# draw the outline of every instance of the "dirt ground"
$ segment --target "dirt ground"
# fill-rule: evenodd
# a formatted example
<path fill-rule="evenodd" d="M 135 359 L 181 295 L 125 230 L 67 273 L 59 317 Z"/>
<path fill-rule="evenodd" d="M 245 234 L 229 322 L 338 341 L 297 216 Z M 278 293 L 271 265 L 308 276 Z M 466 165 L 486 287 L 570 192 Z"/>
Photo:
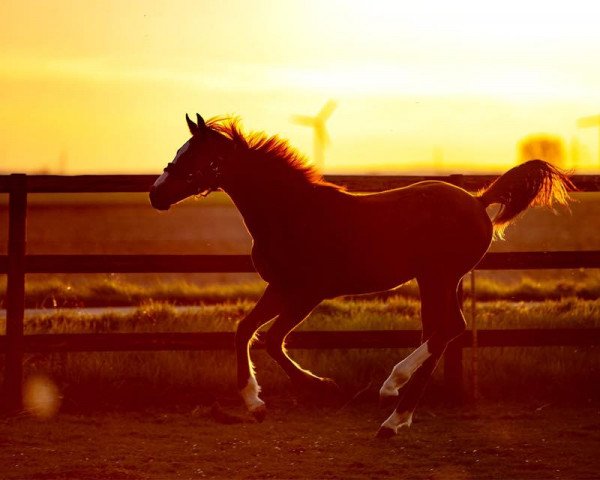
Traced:
<path fill-rule="evenodd" d="M 398 437 L 387 440 L 373 438 L 378 426 L 388 413 L 369 406 L 357 406 L 338 411 L 330 409 L 315 409 L 288 406 L 273 407 L 263 424 L 247 423 L 227 425 L 216 423 L 206 407 L 183 413 L 108 413 L 80 415 L 61 414 L 51 420 L 43 421 L 28 417 L 6 418 L 0 420 L 0 477 L 4 479 L 117 479 L 286 478 L 359 479 L 382 478 L 413 479 L 600 479 L 600 407 L 512 406 L 489 406 L 472 409 L 422 408 L 410 429 L 404 429 Z"/>

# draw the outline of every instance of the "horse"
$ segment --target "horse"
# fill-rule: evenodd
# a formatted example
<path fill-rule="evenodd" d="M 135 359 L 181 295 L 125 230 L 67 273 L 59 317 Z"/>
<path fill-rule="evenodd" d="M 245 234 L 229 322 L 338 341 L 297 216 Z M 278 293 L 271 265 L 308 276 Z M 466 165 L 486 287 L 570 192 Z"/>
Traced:
<path fill-rule="evenodd" d="M 192 195 L 205 196 L 216 190 L 224 191 L 237 207 L 253 240 L 251 256 L 255 269 L 267 284 L 263 294 L 248 315 L 239 322 L 235 335 L 238 389 L 248 411 L 260 422 L 265 418 L 266 409 L 250 356 L 250 347 L 258 329 L 269 321 L 274 321 L 266 334 L 266 349 L 300 391 L 327 396 L 339 391 L 335 382 L 304 369 L 290 357 L 285 348 L 285 339 L 310 313 L 323 300 L 344 295 L 353 295 L 390 290 L 414 278 L 418 282 L 421 305 L 422 343 L 412 353 L 395 365 L 379 390 L 380 398 L 395 401 L 395 409 L 379 428 L 377 437 L 387 438 L 397 434 L 401 426 L 410 426 L 413 414 L 428 381 L 449 342 L 466 330 L 466 325 L 457 296 L 459 282 L 485 255 L 494 237 L 502 237 L 505 227 L 530 205 L 550 206 L 567 203 L 573 186 L 567 175 L 556 167 L 542 160 L 532 160 L 510 169 L 483 190 L 474 194 L 444 181 L 422 181 L 406 187 L 368 194 L 350 193 L 340 186 L 328 182 L 284 139 L 262 133 L 245 134 L 236 117 L 216 117 L 206 121 L 197 113 L 195 122 L 185 115 L 191 136 L 180 148 L 150 189 L 149 198 L 154 209 L 163 210 Z M 491 219 L 485 208 L 499 203 L 498 213 Z"/>

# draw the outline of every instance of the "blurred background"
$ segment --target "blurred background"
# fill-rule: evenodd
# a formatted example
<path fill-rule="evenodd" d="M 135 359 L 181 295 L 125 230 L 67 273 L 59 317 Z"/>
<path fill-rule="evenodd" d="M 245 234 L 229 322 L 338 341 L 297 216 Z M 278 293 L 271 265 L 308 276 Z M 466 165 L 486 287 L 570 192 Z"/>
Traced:
<path fill-rule="evenodd" d="M 282 135 L 314 161 L 313 130 L 294 121 L 293 115 L 316 116 L 330 98 L 338 105 L 326 120 L 330 138 L 323 169 L 328 173 L 499 173 L 533 153 L 579 173 L 597 172 L 600 167 L 598 140 L 600 104 L 600 29 L 596 28 L 600 5 L 582 0 L 567 2 L 508 1 L 492 4 L 463 0 L 448 2 L 361 1 L 294 1 L 190 0 L 81 2 L 74 0 L 38 1 L 4 0 L 0 8 L 0 170 L 5 173 L 159 173 L 188 135 L 183 114 L 199 112 L 206 118 L 226 114 L 240 115 L 247 129 Z"/>

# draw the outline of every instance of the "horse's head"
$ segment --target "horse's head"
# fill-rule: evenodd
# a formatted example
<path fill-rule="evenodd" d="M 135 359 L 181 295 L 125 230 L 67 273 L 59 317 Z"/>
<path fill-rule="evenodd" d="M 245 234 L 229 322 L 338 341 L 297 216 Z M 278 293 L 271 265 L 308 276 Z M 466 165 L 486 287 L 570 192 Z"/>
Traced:
<path fill-rule="evenodd" d="M 149 192 L 150 200 L 153 207 L 160 210 L 166 210 L 172 205 L 192 195 L 206 195 L 220 187 L 220 170 L 226 141 L 224 137 L 207 126 L 201 116 L 197 113 L 197 125 L 186 115 L 186 120 L 192 137 L 180 147 L 173 160 L 165 167 L 164 172 L 154 183 Z"/>

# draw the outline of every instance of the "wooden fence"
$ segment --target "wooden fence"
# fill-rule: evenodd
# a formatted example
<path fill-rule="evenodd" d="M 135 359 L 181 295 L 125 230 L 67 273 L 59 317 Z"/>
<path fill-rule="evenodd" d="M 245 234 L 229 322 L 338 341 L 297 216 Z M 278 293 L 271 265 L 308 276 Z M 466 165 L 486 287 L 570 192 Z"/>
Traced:
<path fill-rule="evenodd" d="M 5 369 L 2 393 L 2 403 L 7 411 L 20 411 L 22 403 L 23 359 L 26 352 L 134 351 L 233 349 L 233 332 L 191 333 L 52 334 L 24 335 L 25 278 L 27 273 L 71 273 L 250 272 L 254 271 L 250 257 L 245 255 L 26 255 L 26 238 L 27 193 L 147 192 L 157 176 L 139 175 L 100 175 L 66 176 L 13 174 L 0 177 L 0 193 L 8 193 L 8 253 L 0 257 L 0 274 L 7 274 L 6 311 L 6 334 L 0 337 L 0 352 L 5 352 Z M 398 348 L 419 346 L 420 332 L 412 330 L 396 331 L 366 331 L 298 332 L 291 334 L 287 345 L 291 348 Z M 478 346 L 513 346 L 600 345 L 600 328 L 584 329 L 516 329 L 479 331 L 476 336 Z M 557 252 L 512 252 L 487 254 L 477 268 L 490 270 L 509 269 L 547 269 L 600 268 L 600 251 L 561 251 Z M 484 187 L 497 177 L 480 175 L 471 176 L 451 175 L 446 177 L 396 176 L 336 176 L 326 176 L 329 181 L 347 186 L 349 190 L 368 192 L 404 186 L 423 180 L 443 180 L 473 191 Z M 456 397 L 462 390 L 462 349 L 471 346 L 474 339 L 473 332 L 467 331 L 450 345 L 445 355 L 444 368 L 445 382 Z M 580 191 L 600 191 L 600 176 L 574 176 L 573 181 Z M 260 339 L 255 348 L 265 348 Z"/>

